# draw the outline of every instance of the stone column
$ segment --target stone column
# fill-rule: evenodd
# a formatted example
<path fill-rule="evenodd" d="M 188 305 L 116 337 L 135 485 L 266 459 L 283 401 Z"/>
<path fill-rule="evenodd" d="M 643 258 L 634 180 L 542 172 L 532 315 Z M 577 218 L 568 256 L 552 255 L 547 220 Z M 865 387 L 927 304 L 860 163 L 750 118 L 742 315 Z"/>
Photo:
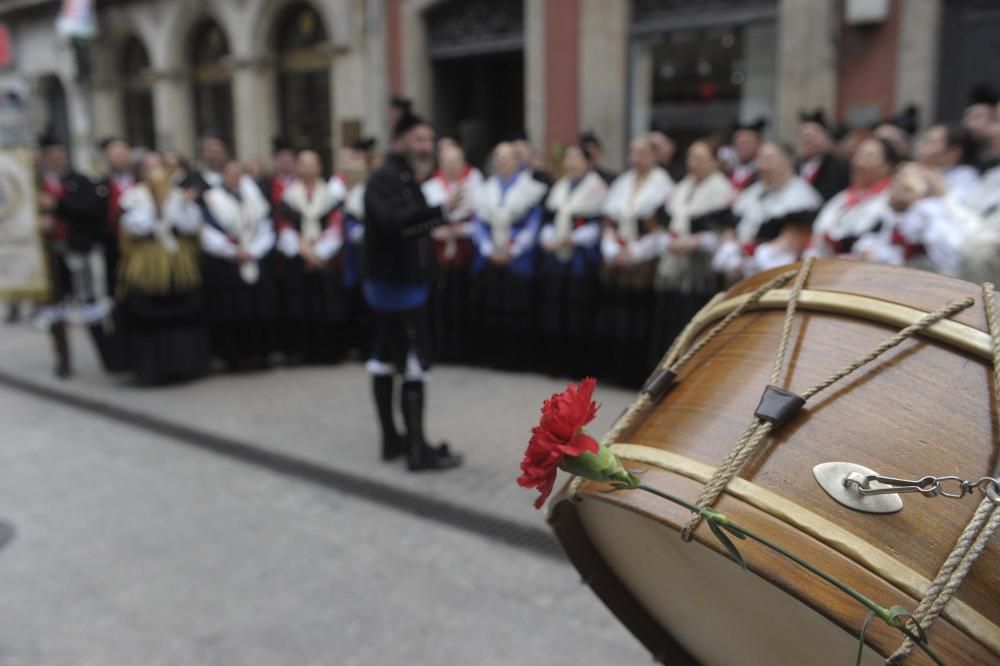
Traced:
<path fill-rule="evenodd" d="M 276 133 L 275 113 L 274 112 L 276 95 L 272 77 L 261 62 L 244 61 L 236 63 L 232 78 L 232 90 L 234 121 L 234 155 L 242 160 L 257 159 L 266 159 L 269 154 L 271 137 Z"/>
<path fill-rule="evenodd" d="M 190 83 L 180 71 L 156 72 L 152 90 L 156 139 L 158 147 L 165 150 L 177 150 L 189 157 L 196 157 L 196 151 Z"/>
<path fill-rule="evenodd" d="M 95 86 L 92 93 L 93 101 L 93 124 L 94 134 L 98 141 L 111 136 L 124 136 L 125 131 L 123 91 L 109 83 L 103 83 Z"/>
<path fill-rule="evenodd" d="M 792 138 L 796 132 L 798 112 L 802 109 L 813 109 L 820 107 L 826 110 L 828 117 L 832 117 L 835 109 L 837 82 L 837 62 L 833 39 L 837 29 L 833 3 L 810 0 L 781 0 L 779 9 L 778 40 L 778 96 L 772 135 L 785 140 Z"/>
<path fill-rule="evenodd" d="M 616 170 L 624 165 L 627 140 L 627 82 L 629 43 L 629 3 L 603 0 L 581 0 L 580 51 L 579 59 L 580 107 L 580 128 L 596 132 L 604 144 L 608 166 Z"/>
<path fill-rule="evenodd" d="M 421 113 L 428 114 L 431 103 L 431 65 L 427 49 L 425 24 L 423 18 L 423 13 L 440 0 L 407 0 L 402 8 L 401 25 L 403 68 L 403 82 L 405 94 L 412 99 L 416 110 Z"/>
<path fill-rule="evenodd" d="M 909 104 L 917 104 L 925 124 L 936 117 L 936 101 L 941 11 L 941 0 L 908 0 L 902 4 L 900 36 L 897 48 L 897 72 L 895 88 L 896 106 L 902 108 Z"/>
<path fill-rule="evenodd" d="M 546 15 L 545 0 L 524 0 L 524 28 L 525 128 L 533 145 L 545 153 L 547 139 L 545 135 L 546 113 L 546 82 L 545 27 Z"/>

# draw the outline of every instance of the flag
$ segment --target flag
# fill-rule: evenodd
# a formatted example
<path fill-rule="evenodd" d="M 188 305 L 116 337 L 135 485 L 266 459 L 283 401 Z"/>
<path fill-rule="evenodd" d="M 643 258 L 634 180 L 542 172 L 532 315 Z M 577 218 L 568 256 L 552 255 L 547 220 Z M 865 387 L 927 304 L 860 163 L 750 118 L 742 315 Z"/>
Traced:
<path fill-rule="evenodd" d="M 94 0 L 63 0 L 62 7 L 56 22 L 56 30 L 58 34 L 64 37 L 84 39 L 90 39 L 96 36 L 97 30 L 94 12 Z"/>

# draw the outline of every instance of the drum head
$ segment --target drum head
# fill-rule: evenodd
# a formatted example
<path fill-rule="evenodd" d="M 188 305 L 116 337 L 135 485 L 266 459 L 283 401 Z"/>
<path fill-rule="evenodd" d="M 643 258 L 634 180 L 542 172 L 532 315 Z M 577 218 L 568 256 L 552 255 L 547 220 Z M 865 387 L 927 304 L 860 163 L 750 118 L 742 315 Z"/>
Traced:
<path fill-rule="evenodd" d="M 676 530 L 620 506 L 604 502 L 583 500 L 577 507 L 583 526 L 598 552 L 645 610 L 683 646 L 693 658 L 704 664 L 804 664 L 841 666 L 854 660 L 859 640 L 801 602 L 752 573 L 744 573 L 736 563 L 697 542 L 684 543 Z M 874 666 L 885 661 L 867 646 L 861 664 Z"/>

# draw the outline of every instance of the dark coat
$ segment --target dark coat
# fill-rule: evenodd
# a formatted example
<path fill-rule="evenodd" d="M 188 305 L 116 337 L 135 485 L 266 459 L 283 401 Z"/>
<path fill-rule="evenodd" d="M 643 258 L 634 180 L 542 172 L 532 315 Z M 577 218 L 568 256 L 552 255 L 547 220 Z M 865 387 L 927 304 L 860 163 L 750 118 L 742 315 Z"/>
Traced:
<path fill-rule="evenodd" d="M 62 220 L 66 227 L 66 238 L 69 249 L 78 252 L 89 252 L 91 248 L 101 240 L 104 235 L 106 210 L 104 201 L 98 194 L 96 184 L 83 174 L 76 172 L 71 172 L 62 178 L 63 194 L 57 204 L 55 212 Z"/>
<path fill-rule="evenodd" d="M 432 207 L 427 204 L 418 181 L 407 159 L 400 154 L 390 153 L 380 167 L 372 173 L 366 184 L 364 200 L 365 213 L 362 270 L 364 278 L 393 284 L 410 285 L 426 283 L 433 279 L 436 261 L 431 235 L 433 229 L 447 222 L 443 207 Z"/>
<path fill-rule="evenodd" d="M 849 165 L 844 161 L 830 154 L 826 154 L 823 158 L 817 171 L 811 183 L 825 201 L 847 188 L 850 181 L 850 174 Z"/>

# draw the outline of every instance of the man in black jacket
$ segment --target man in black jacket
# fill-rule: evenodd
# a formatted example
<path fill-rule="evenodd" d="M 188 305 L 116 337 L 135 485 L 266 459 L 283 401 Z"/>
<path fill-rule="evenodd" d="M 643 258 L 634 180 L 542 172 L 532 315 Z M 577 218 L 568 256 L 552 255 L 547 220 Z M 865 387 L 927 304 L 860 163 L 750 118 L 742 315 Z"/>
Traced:
<path fill-rule="evenodd" d="M 833 155 L 833 139 L 823 111 L 819 109 L 811 113 L 801 112 L 798 141 L 799 174 L 816 189 L 825 202 L 846 188 L 850 180 L 849 165 Z"/>
<path fill-rule="evenodd" d="M 93 182 L 84 175 L 71 169 L 67 151 L 62 141 L 53 136 L 43 136 L 40 141 L 38 196 L 40 225 L 43 231 L 49 260 L 51 301 L 39 311 L 39 323 L 47 325 L 52 336 L 56 358 L 55 374 L 60 378 L 70 377 L 72 370 L 66 324 L 68 304 L 76 306 L 89 329 L 105 368 L 109 370 L 118 369 L 112 355 L 116 351 L 114 340 L 104 332 L 104 322 L 109 311 L 109 302 L 99 300 L 101 290 L 96 282 L 92 259 L 93 251 L 100 246 L 104 217 L 104 207 Z"/>
<path fill-rule="evenodd" d="M 429 207 L 425 200 L 419 183 L 429 175 L 433 164 L 434 136 L 432 127 L 424 120 L 405 108 L 393 127 L 393 149 L 367 182 L 364 196 L 365 226 L 362 267 L 364 295 L 373 312 L 374 331 L 371 356 L 366 366 L 373 377 L 373 391 L 382 434 L 382 458 L 387 461 L 406 454 L 410 471 L 453 468 L 461 464 L 461 456 L 449 451 L 447 444 L 429 446 L 423 431 L 426 374 L 430 367 L 430 344 L 426 310 L 436 262 L 430 231 L 448 221 L 446 211 L 461 202 L 461 189 L 451 195 L 445 207 Z M 401 404 L 406 431 L 403 436 L 396 430 L 392 407 L 395 374 L 402 374 Z"/>

